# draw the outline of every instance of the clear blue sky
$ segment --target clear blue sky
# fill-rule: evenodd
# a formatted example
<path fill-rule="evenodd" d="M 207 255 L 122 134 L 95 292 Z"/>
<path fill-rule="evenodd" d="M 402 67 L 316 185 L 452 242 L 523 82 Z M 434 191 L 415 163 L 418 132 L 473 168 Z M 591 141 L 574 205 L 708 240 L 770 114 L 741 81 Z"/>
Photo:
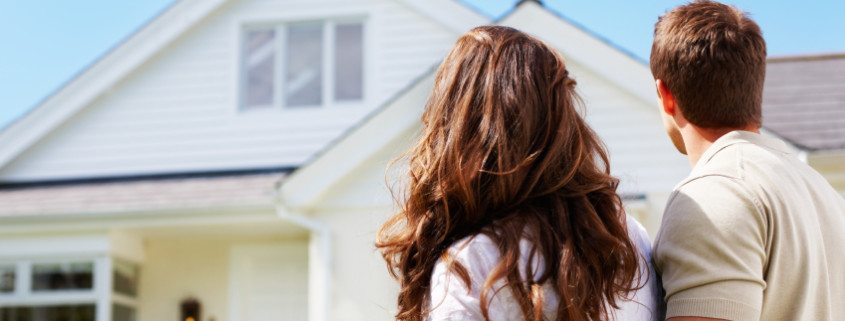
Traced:
<path fill-rule="evenodd" d="M 0 38 L 3 42 L 0 52 L 0 128 L 17 117 L 54 91 L 139 27 L 171 4 L 173 0 L 153 0 L 131 1 L 97 0 L 51 1 L 40 0 L 0 0 Z M 808 1 L 729 0 L 730 2 L 751 13 L 763 29 L 771 55 L 786 55 L 845 51 L 845 0 Z M 637 56 L 646 59 L 649 53 L 653 23 L 657 17 L 668 9 L 686 1 L 654 0 L 640 1 L 606 0 L 546 0 L 546 5 Z M 516 0 L 460 0 L 493 17 L 499 17 L 512 8 Z"/>

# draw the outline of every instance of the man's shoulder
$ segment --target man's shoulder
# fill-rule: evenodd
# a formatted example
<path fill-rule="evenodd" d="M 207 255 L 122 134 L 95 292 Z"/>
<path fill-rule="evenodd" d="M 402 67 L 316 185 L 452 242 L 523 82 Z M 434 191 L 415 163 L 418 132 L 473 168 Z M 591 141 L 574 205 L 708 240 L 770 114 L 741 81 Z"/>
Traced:
<path fill-rule="evenodd" d="M 784 160 L 784 155 L 777 151 L 770 150 L 763 146 L 747 142 L 738 142 L 723 147 L 708 158 L 699 160 L 700 164 L 695 167 L 688 177 L 676 185 L 674 192 L 697 196 L 703 198 L 724 196 L 717 193 L 725 189 L 733 190 L 738 187 L 746 191 L 753 190 L 754 185 L 760 182 L 757 176 L 770 175 L 766 172 L 776 169 L 789 170 Z"/>
<path fill-rule="evenodd" d="M 714 170 L 690 177 L 677 186 L 667 202 L 661 225 L 656 240 L 665 237 L 665 233 L 680 233 L 679 237 L 689 236 L 690 227 L 695 227 L 695 231 L 706 231 L 702 237 L 711 232 L 728 231 L 739 221 L 743 221 L 756 225 L 765 226 L 765 209 L 759 198 L 748 185 L 748 181 L 733 172 L 722 170 Z"/>

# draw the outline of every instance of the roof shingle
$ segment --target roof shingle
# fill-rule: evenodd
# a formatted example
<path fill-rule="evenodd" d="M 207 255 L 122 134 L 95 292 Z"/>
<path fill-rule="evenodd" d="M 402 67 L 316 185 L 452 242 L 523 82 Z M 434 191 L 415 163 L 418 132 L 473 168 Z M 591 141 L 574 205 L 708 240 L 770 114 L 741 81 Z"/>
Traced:
<path fill-rule="evenodd" d="M 773 58 L 768 61 L 763 103 L 763 126 L 770 131 L 802 149 L 810 151 L 845 149 L 845 53 L 842 54 Z"/>
<path fill-rule="evenodd" d="M 79 214 L 90 215 L 182 210 L 196 210 L 219 209 L 249 206 L 274 206 L 275 185 L 287 175 L 283 173 L 262 173 L 257 174 L 205 177 L 171 178 L 165 179 L 88 183 L 64 185 L 50 185 L 0 189 L 0 218 L 4 217 L 51 216 L 56 215 Z"/>

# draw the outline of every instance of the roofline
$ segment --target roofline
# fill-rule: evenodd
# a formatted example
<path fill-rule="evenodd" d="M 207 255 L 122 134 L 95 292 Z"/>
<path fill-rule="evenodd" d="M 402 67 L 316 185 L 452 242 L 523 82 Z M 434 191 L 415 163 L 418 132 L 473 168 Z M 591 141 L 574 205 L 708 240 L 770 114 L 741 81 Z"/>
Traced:
<path fill-rule="evenodd" d="M 232 176 L 240 176 L 260 174 L 280 173 L 291 173 L 298 168 L 288 166 L 286 167 L 274 167 L 254 168 L 213 171 L 180 172 L 137 175 L 128 175 L 96 177 L 74 178 L 49 180 L 14 182 L 0 182 L 0 190 L 45 187 L 50 187 L 110 183 L 132 182 L 197 178 L 208 178 Z"/>
<path fill-rule="evenodd" d="M 653 104 L 656 98 L 656 92 L 653 86 L 653 76 L 645 61 L 588 29 L 570 20 L 564 16 L 533 1 L 524 2 L 497 23 L 507 25 L 508 21 L 518 20 L 520 15 L 531 14 L 534 22 L 525 22 L 526 18 L 522 17 L 522 25 L 515 26 L 519 29 L 537 36 L 560 50 L 564 57 L 571 58 L 598 75 L 612 82 L 629 94 L 648 104 Z M 562 28 L 552 31 L 548 28 L 537 25 L 538 21 L 549 17 L 546 22 L 550 23 L 556 19 L 562 24 Z M 568 43 L 577 43 L 577 46 L 560 42 L 563 37 L 568 37 Z M 548 13 L 546 17 L 541 13 Z"/>
<path fill-rule="evenodd" d="M 392 141 L 393 137 L 400 134 L 418 123 L 422 108 L 412 108 L 408 113 L 402 113 L 402 106 L 409 106 L 402 101 L 420 90 L 425 90 L 420 95 L 423 101 L 427 96 L 432 85 L 435 70 L 441 64 L 438 62 L 366 116 L 355 125 L 347 130 L 309 159 L 299 170 L 295 171 L 277 186 L 279 198 L 287 207 L 300 210 L 313 206 L 325 190 L 354 170 Z M 382 140 L 373 140 L 374 132 L 378 132 L 378 137 L 390 137 Z M 347 146 L 356 146 L 353 152 L 348 152 Z M 386 119 L 395 115 L 396 119 Z M 365 143 L 356 145 L 356 142 Z M 333 162 L 332 159 L 341 161 Z"/>
<path fill-rule="evenodd" d="M 845 157 L 845 148 L 836 148 L 834 149 L 822 149 L 810 151 L 807 151 L 808 154 L 812 156 L 829 157 Z"/>
<path fill-rule="evenodd" d="M 456 33 L 461 34 L 477 26 L 489 24 L 493 21 L 489 16 L 483 14 L 474 8 L 459 0 L 427 0 L 423 1 L 415 0 L 396 0 L 421 14 L 426 16 Z"/>
<path fill-rule="evenodd" d="M 516 4 L 503 13 L 496 17 L 491 17 L 494 24 L 498 24 L 516 11 L 519 7 L 530 3 L 542 7 L 565 22 L 601 41 L 644 65 L 648 65 L 647 58 L 641 57 L 628 49 L 612 41 L 608 38 L 601 34 L 592 30 L 585 25 L 567 16 L 560 12 L 549 7 L 541 0 L 519 0 Z M 479 14 L 487 16 L 487 15 L 483 13 L 475 6 L 463 0 L 455 0 Z"/>
<path fill-rule="evenodd" d="M 820 148 L 816 147 L 811 147 L 806 145 L 784 136 L 776 131 L 764 125 L 760 127 L 762 131 L 783 141 L 789 145 L 789 146 L 797 151 L 809 154 L 829 154 L 845 153 L 845 147 Z"/>
<path fill-rule="evenodd" d="M 87 66 L 35 105 L 0 129 L 0 168 L 2 168 L 35 143 L 107 92 L 117 83 L 130 75 L 164 48 L 171 44 L 230 0 L 177 0 Z M 425 1 L 403 0 L 395 0 L 438 22 L 454 32 L 461 33 L 477 25 L 490 23 L 490 19 L 455 1 L 449 0 L 429 0 Z"/>
<path fill-rule="evenodd" d="M 157 55 L 161 49 L 167 47 L 230 0 L 180 0 L 175 2 L 100 57 L 32 108 L 0 130 L 0 169 L 63 123 L 106 93 L 117 83 L 130 75 L 145 63 Z"/>
<path fill-rule="evenodd" d="M 585 25 L 569 17 L 564 14 L 545 5 L 544 1 L 534 0 L 520 0 L 516 5 L 497 18 L 493 21 L 498 24 L 516 11 L 520 6 L 528 4 L 537 5 L 542 7 L 547 11 L 551 13 L 568 24 L 576 28 L 622 53 L 637 61 L 647 67 L 648 63 L 648 59 L 637 55 L 632 51 L 614 42 L 605 36 L 589 28 Z"/>
<path fill-rule="evenodd" d="M 92 213 L 81 211 L 35 215 L 14 215 L 0 216 L 0 233 L 6 234 L 29 233 L 43 231 L 59 231 L 100 229 L 104 227 L 123 227 L 154 226 L 164 226 L 175 223 L 182 225 L 217 223 L 240 223 L 250 221 L 271 221 L 277 219 L 275 204 L 240 204 L 222 207 L 200 207 L 131 211 L 120 211 L 104 213 Z M 149 220 L 152 216 L 156 220 Z"/>
<path fill-rule="evenodd" d="M 825 53 L 799 54 L 791 55 L 785 55 L 769 57 L 767 58 L 767 62 L 772 63 L 790 62 L 803 61 L 815 61 L 824 60 L 841 59 L 845 59 L 845 52 L 827 52 Z"/>
<path fill-rule="evenodd" d="M 26 117 L 39 106 L 43 104 L 62 90 L 71 83 L 76 80 L 89 69 L 119 48 L 156 20 L 157 18 L 173 8 L 180 0 L 173 0 L 170 4 L 159 10 L 152 16 L 145 20 L 142 24 L 135 28 L 128 34 L 124 36 L 116 43 L 112 45 L 103 52 L 102 52 L 58 85 L 32 105 L 28 107 L 26 111 L 0 127 L 0 132 L 4 131 L 15 123 Z"/>
<path fill-rule="evenodd" d="M 394 95 L 384 103 L 306 162 L 303 167 L 292 174 L 278 187 L 279 198 L 285 205 L 304 212 L 311 210 L 323 196 L 324 192 L 331 188 L 337 182 L 360 166 L 360 164 L 379 152 L 399 135 L 419 124 L 419 116 L 422 112 L 422 106 L 405 104 L 403 100 L 425 88 L 425 82 L 432 81 L 433 71 L 439 65 L 439 61 L 433 68 L 423 74 Z M 618 47 L 611 46 L 605 41 L 594 39 L 593 45 L 598 45 L 606 55 L 610 53 L 614 66 L 631 66 L 615 77 L 607 78 L 612 82 L 619 82 L 623 79 L 646 77 L 650 79 L 650 74 L 641 62 L 634 57 L 618 51 Z M 643 87 L 629 86 L 620 88 L 638 99 L 646 99 L 646 95 L 654 94 L 652 90 L 644 89 L 650 85 L 643 83 Z M 561 18 L 561 23 L 573 27 L 568 32 L 577 32 L 588 38 L 595 38 L 593 35 Z M 522 3 L 519 8 L 526 10 L 539 5 L 531 1 Z M 517 11 L 513 11 L 497 22 L 503 23 Z M 602 76 L 606 78 L 608 70 L 594 70 Z M 350 146 L 358 142 L 367 142 L 362 145 L 358 144 L 352 153 Z M 375 141 L 367 139 L 375 136 L 374 132 L 378 132 L 379 139 Z M 592 69 L 596 67 L 585 63 L 586 68 Z M 342 158 L 343 162 L 331 162 Z M 577 59 L 583 59 L 583 52 Z M 547 9 L 541 9 L 547 12 L 552 12 Z M 427 92 L 420 96 L 428 96 Z"/>

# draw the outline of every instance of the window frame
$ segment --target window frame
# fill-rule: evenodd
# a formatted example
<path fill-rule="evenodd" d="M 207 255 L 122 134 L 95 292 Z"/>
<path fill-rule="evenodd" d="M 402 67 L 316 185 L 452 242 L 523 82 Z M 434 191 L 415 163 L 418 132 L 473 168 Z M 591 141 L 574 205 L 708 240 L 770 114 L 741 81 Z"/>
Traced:
<path fill-rule="evenodd" d="M 338 108 L 352 108 L 364 106 L 368 103 L 371 90 L 371 52 L 369 44 L 371 40 L 370 21 L 365 14 L 349 14 L 339 16 L 276 20 L 261 22 L 243 22 L 239 23 L 237 34 L 238 41 L 236 65 L 237 81 L 236 87 L 237 107 L 238 112 L 256 112 L 262 110 L 272 110 L 290 112 L 322 110 Z M 312 105 L 286 106 L 286 98 L 284 94 L 286 73 L 287 71 L 285 46 L 287 39 L 289 25 L 316 23 L 322 24 L 322 63 L 321 104 Z M 260 105 L 246 106 L 248 68 L 245 68 L 247 33 L 251 31 L 270 30 L 275 31 L 274 44 L 273 96 L 271 105 Z M 335 29 L 338 24 L 360 24 L 362 31 L 361 39 L 362 53 L 361 98 L 356 100 L 337 100 L 335 96 L 335 87 L 336 83 L 335 74 Z"/>
<path fill-rule="evenodd" d="M 111 321 L 112 304 L 120 304 L 134 309 L 137 314 L 138 304 L 138 299 L 115 291 L 113 287 L 113 261 L 118 260 L 126 261 L 141 267 L 140 263 L 133 260 L 125 260 L 121 258 L 110 256 L 49 256 L 49 257 L 6 259 L 0 260 L 0 265 L 15 267 L 15 281 L 14 292 L 0 292 L 0 308 L 11 307 L 33 307 L 79 305 L 95 305 L 95 321 Z M 33 290 L 33 269 L 35 264 L 54 264 L 78 263 L 81 262 L 93 262 L 93 283 L 91 289 L 56 290 Z"/>

